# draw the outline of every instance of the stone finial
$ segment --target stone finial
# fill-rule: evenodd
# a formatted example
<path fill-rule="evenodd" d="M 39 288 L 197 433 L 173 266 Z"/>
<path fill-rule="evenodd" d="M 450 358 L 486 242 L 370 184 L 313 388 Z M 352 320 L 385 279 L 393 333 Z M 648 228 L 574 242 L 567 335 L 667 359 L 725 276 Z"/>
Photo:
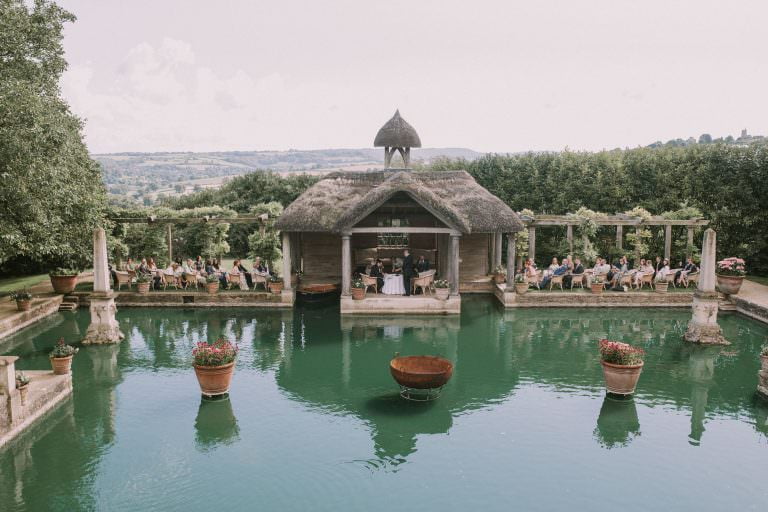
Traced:
<path fill-rule="evenodd" d="M 108 267 L 108 262 L 106 236 L 104 229 L 99 227 L 94 230 L 93 239 L 93 251 L 94 279 L 93 290 L 97 293 L 107 294 L 111 293 L 110 274 Z"/>

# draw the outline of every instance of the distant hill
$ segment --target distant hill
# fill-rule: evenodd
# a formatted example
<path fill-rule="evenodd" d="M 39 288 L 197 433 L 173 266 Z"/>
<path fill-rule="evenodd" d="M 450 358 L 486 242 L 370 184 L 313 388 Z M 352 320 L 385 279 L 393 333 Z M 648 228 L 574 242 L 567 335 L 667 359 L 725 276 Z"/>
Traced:
<path fill-rule="evenodd" d="M 258 170 L 269 170 L 282 173 L 323 173 L 339 170 L 356 171 L 382 167 L 384 149 L 365 149 L 348 149 L 210 152 L 124 153 L 100 154 L 91 155 L 102 167 L 105 182 L 111 194 L 128 198 L 133 198 L 148 204 L 157 199 L 158 195 L 172 196 L 210 187 L 218 187 L 229 178 Z M 412 150 L 413 163 L 428 163 L 438 157 L 476 159 L 483 154 L 464 148 L 422 148 Z"/>
<path fill-rule="evenodd" d="M 752 135 L 748 134 L 747 130 L 743 129 L 739 137 L 735 138 L 730 135 L 723 137 L 714 138 L 709 134 L 705 133 L 700 135 L 698 139 L 691 137 L 684 139 L 672 139 L 666 142 L 657 141 L 647 146 L 650 148 L 670 146 L 681 147 L 702 144 L 722 143 L 724 144 L 745 146 L 757 144 L 768 144 L 768 138 L 761 135 Z"/>

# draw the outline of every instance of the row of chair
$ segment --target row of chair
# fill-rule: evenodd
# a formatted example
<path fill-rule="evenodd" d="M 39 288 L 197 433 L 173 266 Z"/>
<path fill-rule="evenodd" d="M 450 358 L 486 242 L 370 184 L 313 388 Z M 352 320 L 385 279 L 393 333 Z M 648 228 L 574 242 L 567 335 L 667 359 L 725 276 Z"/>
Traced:
<path fill-rule="evenodd" d="M 635 274 L 625 274 L 620 277 L 619 282 L 619 286 L 627 286 L 639 290 L 647 285 L 652 291 L 655 287 L 654 274 L 646 273 L 641 276 L 639 280 L 635 280 Z M 564 290 L 564 278 L 570 275 L 570 290 L 575 286 L 584 287 L 585 272 L 578 274 L 565 274 L 552 277 L 549 283 L 550 292 L 554 286 L 559 286 L 561 290 Z M 680 278 L 680 285 L 687 288 L 692 284 L 698 283 L 699 275 L 698 273 L 687 274 L 683 273 Z M 527 282 L 539 289 L 544 278 L 542 271 L 538 271 L 537 275 L 528 277 Z M 666 274 L 663 281 L 672 284 L 673 287 L 678 287 L 674 280 L 676 273 L 682 269 L 673 269 Z M 595 275 L 602 278 L 604 283 L 607 281 L 607 273 Z"/>

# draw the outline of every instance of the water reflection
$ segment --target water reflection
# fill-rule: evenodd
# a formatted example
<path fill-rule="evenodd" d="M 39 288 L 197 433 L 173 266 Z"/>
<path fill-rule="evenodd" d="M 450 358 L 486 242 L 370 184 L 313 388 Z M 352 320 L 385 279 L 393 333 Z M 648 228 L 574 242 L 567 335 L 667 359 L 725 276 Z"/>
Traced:
<path fill-rule="evenodd" d="M 594 432 L 596 438 L 601 445 L 607 449 L 628 446 L 634 438 L 640 435 L 640 424 L 636 406 L 633 396 L 623 397 L 615 395 L 606 395 L 603 401 L 597 421 L 597 425 Z"/>
<path fill-rule="evenodd" d="M 704 425 L 709 392 L 714 382 L 715 372 L 715 360 L 721 351 L 721 347 L 707 347 L 695 346 L 690 348 L 690 353 L 688 361 L 688 376 L 691 383 L 691 430 L 689 436 L 689 442 L 693 445 L 699 445 L 705 429 Z"/>
<path fill-rule="evenodd" d="M 219 446 L 231 444 L 239 440 L 239 428 L 229 395 L 219 398 L 210 399 L 201 398 L 195 422 L 195 438 L 196 446 L 200 451 L 207 452 Z"/>

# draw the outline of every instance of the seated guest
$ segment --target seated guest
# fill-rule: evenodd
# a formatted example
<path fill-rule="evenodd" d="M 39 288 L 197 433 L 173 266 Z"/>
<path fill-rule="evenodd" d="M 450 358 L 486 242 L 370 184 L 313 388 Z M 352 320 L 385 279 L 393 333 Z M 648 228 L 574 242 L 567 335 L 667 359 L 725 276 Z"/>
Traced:
<path fill-rule="evenodd" d="M 148 266 L 150 271 L 153 272 L 157 270 L 159 270 L 158 269 L 154 260 L 151 256 L 148 261 Z"/>
<path fill-rule="evenodd" d="M 253 268 L 253 272 L 266 276 L 269 274 L 269 270 L 267 266 L 263 263 L 261 257 L 256 257 L 254 261 Z"/>
<path fill-rule="evenodd" d="M 675 275 L 674 280 L 676 284 L 680 284 L 680 280 L 682 276 L 686 276 L 690 274 L 698 272 L 698 268 L 693 261 L 691 257 L 687 257 L 686 264 L 682 269 L 677 271 Z"/>
<path fill-rule="evenodd" d="M 525 265 L 525 273 L 526 277 L 536 277 L 538 273 L 536 266 L 532 259 L 527 259 Z"/>
<path fill-rule="evenodd" d="M 663 261 L 661 257 L 657 256 L 655 259 L 654 270 L 654 278 L 657 273 L 662 269 L 663 265 Z"/>
<path fill-rule="evenodd" d="M 383 275 L 384 275 L 383 263 L 381 259 L 377 259 L 371 267 L 369 274 L 370 277 L 375 277 L 377 281 L 377 288 L 380 292 L 383 287 L 384 283 Z"/>
<path fill-rule="evenodd" d="M 551 275 L 554 271 L 560 267 L 560 263 L 559 265 L 558 260 L 555 256 L 552 260 L 552 262 L 548 268 L 544 271 L 544 276 L 546 277 Z"/>
<path fill-rule="evenodd" d="M 392 273 L 398 274 L 397 273 L 402 273 L 402 268 L 403 260 L 400 258 L 394 258 L 392 264 L 393 265 L 392 269 Z"/>
<path fill-rule="evenodd" d="M 670 272 L 669 262 L 666 258 L 662 262 L 661 266 L 656 273 L 655 280 L 664 280 Z"/>
<path fill-rule="evenodd" d="M 430 268 L 428 260 L 427 261 L 423 255 L 421 257 L 420 255 L 415 266 L 415 269 L 417 273 L 428 271 Z"/>
<path fill-rule="evenodd" d="M 575 258 L 573 262 L 571 270 L 571 274 L 564 276 L 564 286 L 570 288 L 573 283 L 573 279 L 582 280 L 584 276 L 585 269 L 581 263 L 580 258 Z"/>
<path fill-rule="evenodd" d="M 241 261 L 237 268 L 241 271 L 240 272 L 244 274 L 246 280 L 246 284 L 248 288 L 249 289 L 253 287 L 253 282 L 252 277 L 250 273 L 242 263 Z"/>
<path fill-rule="evenodd" d="M 134 271 L 136 270 L 136 266 L 133 261 L 132 258 L 128 257 L 126 261 L 126 262 L 123 263 L 122 268 L 123 271 Z"/>
<path fill-rule="evenodd" d="M 651 275 L 655 274 L 655 270 L 650 259 L 646 260 L 641 258 L 640 263 L 640 267 L 634 275 L 634 284 L 639 287 L 641 283 L 644 276 Z"/>
<path fill-rule="evenodd" d="M 212 261 L 212 265 L 216 272 L 220 272 L 221 271 L 221 267 L 218 259 L 214 258 Z"/>
<path fill-rule="evenodd" d="M 151 274 L 149 267 L 145 258 L 142 258 L 141 262 L 137 268 L 137 273 L 146 275 Z"/>
<path fill-rule="evenodd" d="M 558 276 L 563 275 L 567 273 L 569 267 L 569 263 L 567 258 L 563 259 L 563 264 L 557 267 L 553 270 L 551 274 L 545 277 L 542 282 L 541 287 L 543 289 L 547 288 L 552 278 Z M 555 258 L 553 261 L 557 260 Z"/>
<path fill-rule="evenodd" d="M 195 269 L 199 272 L 204 270 L 204 264 L 203 260 L 200 255 L 198 255 L 195 262 Z"/>
<path fill-rule="evenodd" d="M 210 259 L 206 259 L 203 271 L 207 275 L 215 274 L 216 272 Z"/>
<path fill-rule="evenodd" d="M 629 269 L 629 265 L 626 257 L 622 256 L 618 261 L 618 265 L 614 267 L 608 277 L 609 282 L 611 283 L 613 287 L 617 287 L 619 283 L 622 276 L 628 273 Z"/>

